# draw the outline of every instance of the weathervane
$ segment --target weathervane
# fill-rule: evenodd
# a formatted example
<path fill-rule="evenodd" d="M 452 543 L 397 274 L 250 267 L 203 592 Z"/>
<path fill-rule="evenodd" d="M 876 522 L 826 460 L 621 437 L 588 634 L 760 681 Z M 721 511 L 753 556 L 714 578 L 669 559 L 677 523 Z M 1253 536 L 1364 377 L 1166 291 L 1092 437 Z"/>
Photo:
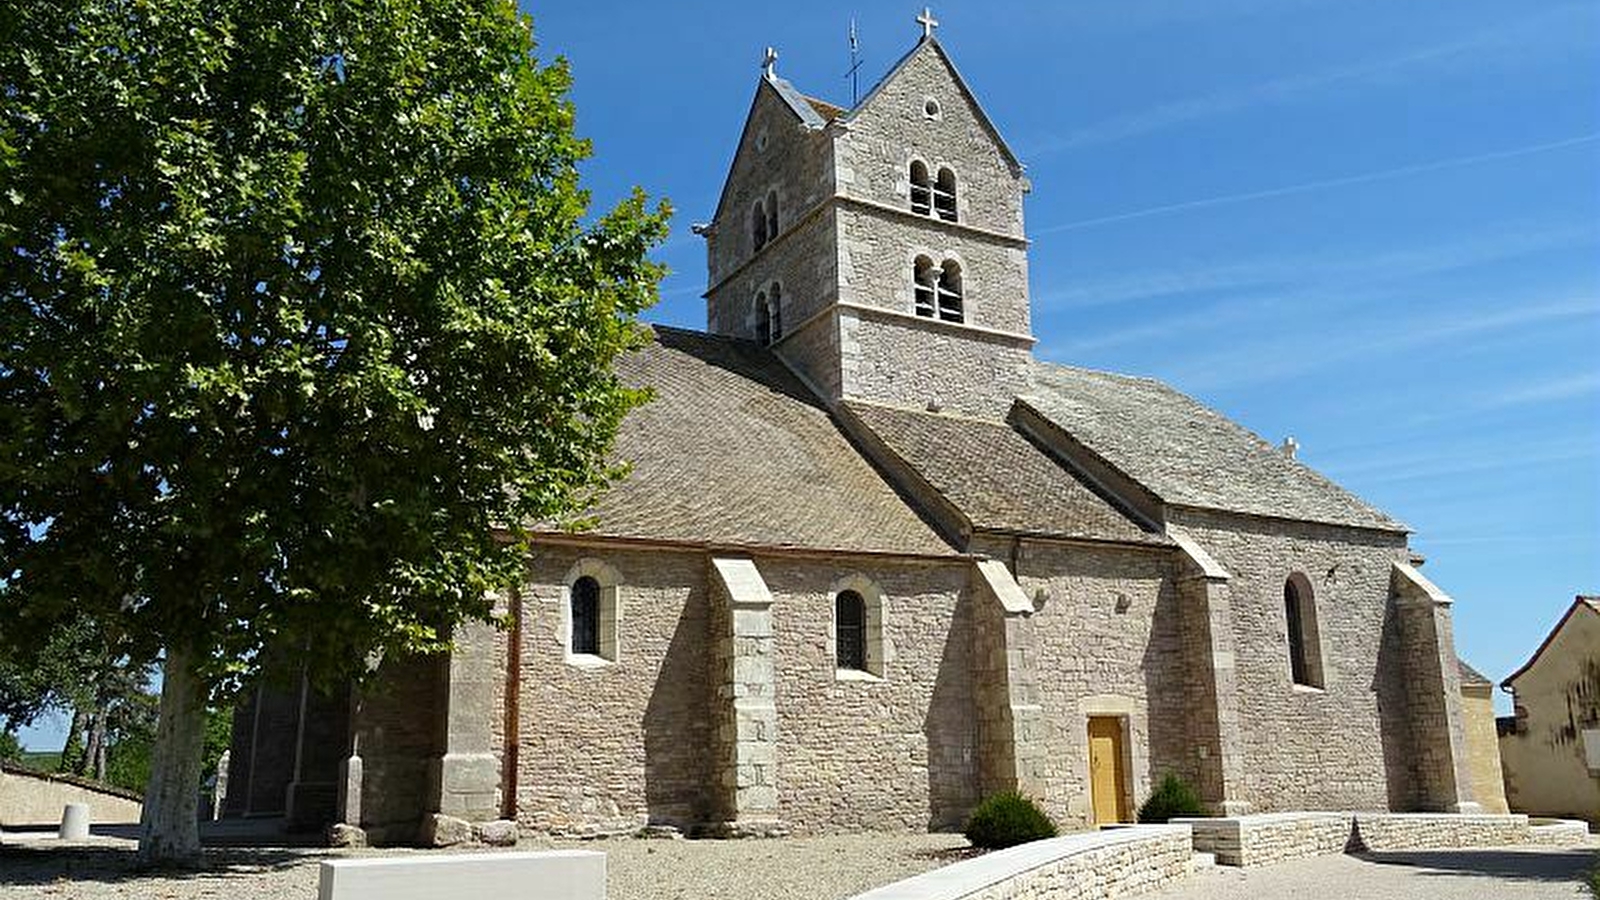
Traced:
<path fill-rule="evenodd" d="M 778 58 L 778 53 L 773 47 L 769 46 L 766 48 L 762 66 L 764 75 L 767 79 L 771 79 L 775 78 L 775 65 Z"/>
<path fill-rule="evenodd" d="M 925 7 L 921 14 L 914 19 L 923 26 L 923 36 L 924 40 L 932 38 L 934 29 L 940 24 L 933 16 L 930 8 Z"/>

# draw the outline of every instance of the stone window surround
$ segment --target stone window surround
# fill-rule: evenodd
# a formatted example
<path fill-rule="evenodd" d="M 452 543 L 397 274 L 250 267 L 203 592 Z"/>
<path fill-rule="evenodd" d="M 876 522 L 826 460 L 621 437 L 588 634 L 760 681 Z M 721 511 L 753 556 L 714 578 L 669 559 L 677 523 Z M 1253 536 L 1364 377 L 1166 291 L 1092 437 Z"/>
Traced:
<path fill-rule="evenodd" d="M 769 236 L 765 246 L 740 262 L 710 286 L 701 296 L 708 298 L 737 279 L 765 252 L 770 252 L 773 246 L 798 231 L 813 219 L 835 207 L 848 207 L 884 213 L 908 221 L 929 225 L 978 240 L 1023 250 L 1027 249 L 1031 242 L 1025 237 L 1000 232 L 960 222 L 950 222 L 927 216 L 913 214 L 909 210 L 885 203 L 843 193 L 835 193 L 826 197 L 794 219 L 777 236 Z"/>
<path fill-rule="evenodd" d="M 1322 695 L 1326 689 L 1326 672 L 1320 633 L 1320 618 L 1317 607 L 1317 592 L 1307 575 L 1298 570 L 1291 573 L 1285 581 L 1285 591 L 1292 586 L 1298 599 L 1301 640 L 1304 656 L 1306 681 L 1294 679 L 1293 649 L 1288 636 L 1289 626 L 1286 605 L 1280 603 L 1280 611 L 1283 616 L 1283 633 L 1285 637 L 1285 652 L 1283 656 L 1286 673 L 1294 693 Z"/>
<path fill-rule="evenodd" d="M 932 221 L 947 225 L 961 225 L 965 217 L 961 215 L 964 204 L 959 186 L 963 181 L 954 163 L 940 160 L 931 161 L 919 155 L 911 155 L 901 169 L 907 176 L 904 182 L 897 182 L 897 193 L 906 199 L 906 207 L 900 211 L 918 218 Z M 928 181 L 925 188 L 929 191 L 927 212 L 920 212 L 913 208 L 912 192 L 914 187 L 912 180 L 913 166 L 921 165 Z M 940 214 L 937 191 L 940 178 L 947 171 L 950 176 L 954 218 L 946 218 Z M 904 194 L 899 189 L 904 184 Z"/>
<path fill-rule="evenodd" d="M 566 663 L 575 667 L 593 669 L 611 666 L 620 660 L 620 636 L 622 617 L 621 587 L 624 581 L 616 568 L 596 558 L 585 557 L 578 560 L 565 575 L 560 594 L 560 632 L 558 636 Z M 578 579 L 586 576 L 593 578 L 600 585 L 599 624 L 599 654 L 578 654 L 572 652 L 572 587 Z"/>
<path fill-rule="evenodd" d="M 945 325 L 968 326 L 975 319 L 968 265 L 959 254 L 952 251 L 936 252 L 923 245 L 917 245 L 906 254 L 902 271 L 910 272 L 910 284 L 909 303 L 905 304 L 904 312 L 921 322 L 938 322 Z M 917 260 L 924 257 L 931 261 L 934 273 L 938 273 L 951 263 L 955 264 L 961 280 L 959 296 L 961 319 L 953 321 L 940 318 L 937 290 L 939 279 L 935 280 L 934 316 L 919 316 L 916 311 L 916 280 Z"/>
<path fill-rule="evenodd" d="M 851 590 L 859 594 L 864 602 L 866 641 L 866 670 L 844 669 L 834 666 L 834 679 L 840 681 L 879 683 L 887 680 L 887 664 L 893 656 L 891 643 L 884 637 L 887 615 L 885 598 L 881 589 L 873 580 L 859 573 L 852 573 L 837 580 L 828 588 L 827 595 L 829 613 L 827 654 L 830 660 L 837 661 L 838 648 L 837 643 L 836 598 L 842 591 Z"/>

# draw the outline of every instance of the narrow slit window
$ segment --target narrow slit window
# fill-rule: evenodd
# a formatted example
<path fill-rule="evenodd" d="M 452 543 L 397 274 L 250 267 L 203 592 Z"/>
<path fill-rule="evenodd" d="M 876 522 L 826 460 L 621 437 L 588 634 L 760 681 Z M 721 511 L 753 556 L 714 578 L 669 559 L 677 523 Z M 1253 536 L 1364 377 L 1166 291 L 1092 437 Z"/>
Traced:
<path fill-rule="evenodd" d="M 837 668 L 850 670 L 867 671 L 866 604 L 861 594 L 853 590 L 844 590 L 837 594 L 835 611 Z"/>
<path fill-rule="evenodd" d="M 921 215 L 929 215 L 932 211 L 932 184 L 927 166 L 919 161 L 913 161 L 910 166 L 910 188 L 911 208 L 912 212 Z"/>
<path fill-rule="evenodd" d="M 781 295 L 781 285 L 775 281 L 770 288 L 769 327 L 770 341 L 775 342 L 783 338 L 783 329 Z"/>
<path fill-rule="evenodd" d="M 779 213 L 778 206 L 778 198 L 775 191 L 769 191 L 766 207 L 767 213 L 767 223 L 766 228 L 768 241 L 778 236 Z"/>
<path fill-rule="evenodd" d="M 925 256 L 918 256 L 914 264 L 914 311 L 917 316 L 930 318 L 935 317 L 937 284 L 938 278 L 937 271 L 931 259 Z"/>
<path fill-rule="evenodd" d="M 772 315 L 768 297 L 765 292 L 760 292 L 757 297 L 755 305 L 755 316 L 758 342 L 764 345 L 770 344 L 774 338 L 772 330 Z"/>
<path fill-rule="evenodd" d="M 951 222 L 957 221 L 956 179 L 953 171 L 947 168 L 943 168 L 939 172 L 933 191 L 934 205 L 939 219 Z"/>
<path fill-rule="evenodd" d="M 753 249 L 759 251 L 764 246 L 768 239 L 767 218 L 764 205 L 761 201 L 757 201 L 752 212 L 752 231 Z"/>
<path fill-rule="evenodd" d="M 575 581 L 571 588 L 571 653 L 577 655 L 600 655 L 601 588 L 597 580 L 590 576 L 582 576 Z"/>
<path fill-rule="evenodd" d="M 940 321 L 959 323 L 964 322 L 964 302 L 961 270 L 959 264 L 952 260 L 946 260 L 940 269 L 937 287 L 937 312 Z"/>

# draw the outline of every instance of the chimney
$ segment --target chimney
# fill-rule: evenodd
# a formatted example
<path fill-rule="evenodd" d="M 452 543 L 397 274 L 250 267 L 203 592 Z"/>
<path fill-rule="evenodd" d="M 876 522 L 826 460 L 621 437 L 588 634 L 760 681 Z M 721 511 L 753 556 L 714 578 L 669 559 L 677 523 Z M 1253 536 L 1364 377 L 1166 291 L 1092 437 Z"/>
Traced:
<path fill-rule="evenodd" d="M 1300 446 L 1297 440 L 1292 435 L 1285 437 L 1280 447 L 1281 452 L 1290 458 L 1295 459 Z"/>

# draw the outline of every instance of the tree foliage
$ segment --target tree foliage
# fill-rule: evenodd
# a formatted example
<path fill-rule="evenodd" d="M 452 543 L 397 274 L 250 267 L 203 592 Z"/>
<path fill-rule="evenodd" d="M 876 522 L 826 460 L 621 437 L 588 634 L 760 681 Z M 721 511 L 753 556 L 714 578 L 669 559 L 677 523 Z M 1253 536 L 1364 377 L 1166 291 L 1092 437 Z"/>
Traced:
<path fill-rule="evenodd" d="M 269 643 L 345 675 L 376 649 L 437 650 L 457 618 L 489 616 L 486 593 L 510 582 L 520 555 L 495 529 L 565 516 L 604 478 L 603 455 L 623 414 L 639 399 L 610 373 L 612 357 L 639 340 L 632 316 L 652 300 L 659 273 L 644 257 L 665 226 L 637 197 L 589 228 L 575 166 L 588 149 L 573 133 L 566 67 L 536 65 L 528 27 L 508 2 L 303 3 L 290 8 L 241 1 L 7 3 L 0 49 L 0 236 L 0 555 L 9 567 L 3 610 L 5 635 L 40 634 L 86 611 L 113 623 L 149 654 L 174 643 L 192 646 L 210 680 L 238 677 Z"/>
<path fill-rule="evenodd" d="M 294 657 L 320 683 L 358 674 L 372 653 L 440 650 L 458 620 L 492 616 L 488 594 L 515 581 L 525 523 L 568 520 L 613 475 L 604 458 L 623 415 L 643 398 L 614 377 L 611 361 L 643 338 L 634 316 L 653 301 L 661 272 L 645 255 L 665 234 L 666 208 L 649 211 L 641 193 L 591 222 L 576 168 L 590 148 L 574 134 L 566 65 L 538 63 L 528 22 L 505 0 L 314 0 L 288 5 L 225 0 L 0 0 L 0 628 L 0 644 L 27 646 L 85 615 L 124 640 L 129 658 L 153 659 L 162 648 L 213 692 L 251 676 L 266 647 Z"/>

